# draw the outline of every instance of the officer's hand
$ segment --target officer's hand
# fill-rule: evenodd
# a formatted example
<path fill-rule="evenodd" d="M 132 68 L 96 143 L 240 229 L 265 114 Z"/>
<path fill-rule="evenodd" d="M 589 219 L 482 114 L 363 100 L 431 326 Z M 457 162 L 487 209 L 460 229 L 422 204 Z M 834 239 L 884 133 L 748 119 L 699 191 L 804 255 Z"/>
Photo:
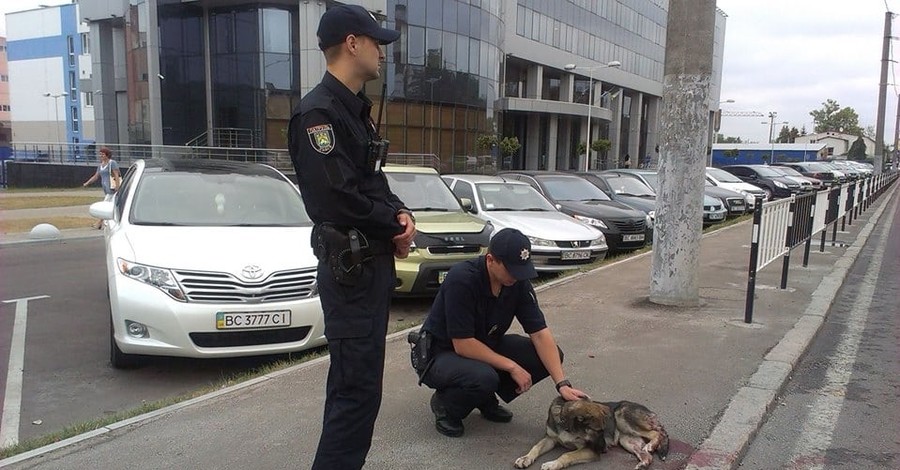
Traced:
<path fill-rule="evenodd" d="M 395 247 L 394 256 L 398 259 L 404 259 L 408 257 L 410 250 L 409 245 L 402 245 L 395 243 Z"/>
<path fill-rule="evenodd" d="M 398 213 L 397 218 L 398 222 L 404 227 L 404 231 L 393 238 L 394 243 L 399 246 L 404 246 L 408 248 L 412 242 L 416 234 L 415 224 L 409 214 L 405 213 Z"/>
<path fill-rule="evenodd" d="M 518 386 L 515 393 L 521 394 L 527 392 L 531 388 L 532 384 L 532 379 L 530 374 L 524 369 L 520 366 L 516 365 L 513 369 L 509 371 L 511 378 L 515 381 Z"/>
<path fill-rule="evenodd" d="M 573 388 L 569 386 L 564 386 L 560 388 L 559 394 L 566 400 L 569 401 L 573 401 L 581 399 L 590 399 L 590 396 L 583 392 L 577 389 Z"/>

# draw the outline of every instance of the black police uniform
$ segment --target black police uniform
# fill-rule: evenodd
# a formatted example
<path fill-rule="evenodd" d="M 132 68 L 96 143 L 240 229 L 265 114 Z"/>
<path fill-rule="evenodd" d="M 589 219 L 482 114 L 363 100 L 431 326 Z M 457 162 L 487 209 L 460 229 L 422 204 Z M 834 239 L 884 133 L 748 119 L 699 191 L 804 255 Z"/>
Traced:
<path fill-rule="evenodd" d="M 485 259 L 483 257 L 458 263 L 448 272 L 422 328 L 432 335 L 433 361 L 422 379 L 423 383 L 436 390 L 436 398 L 444 407 L 448 415 L 455 419 L 463 419 L 476 408 L 493 407 L 497 402 L 495 394 L 508 403 L 517 397 L 517 385 L 508 372 L 493 369 L 488 363 L 456 355 L 451 339 L 475 338 L 499 354 L 512 360 L 530 373 L 534 385 L 549 375 L 529 337 L 513 334 L 506 334 L 514 318 L 520 323 L 526 333 L 533 334 L 547 327 L 530 280 L 517 281 L 512 287 L 503 287 L 496 298 L 492 292 Z"/>
<path fill-rule="evenodd" d="M 308 214 L 315 224 L 313 245 L 319 250 L 318 289 L 323 311 L 331 361 L 328 375 L 322 433 L 312 468 L 322 470 L 361 469 L 370 446 L 376 418 L 381 404 L 386 337 L 390 301 L 395 282 L 393 237 L 404 230 L 397 220 L 398 213 L 407 209 L 398 197 L 392 193 L 378 162 L 371 155 L 370 144 L 379 138 L 370 114 L 372 103 L 362 92 L 355 94 L 332 75 L 327 72 L 321 82 L 303 98 L 292 116 L 289 129 L 290 153 Z M 335 44 L 350 34 L 366 34 L 387 42 L 393 33 L 379 32 L 376 21 L 362 7 L 342 5 L 330 9 L 321 20 L 319 31 L 320 42 L 326 35 L 335 40 L 321 47 Z M 329 252 L 321 252 L 325 245 L 315 246 L 327 226 L 340 235 L 356 229 L 362 237 L 361 263 L 356 264 L 350 281 L 335 276 Z"/>

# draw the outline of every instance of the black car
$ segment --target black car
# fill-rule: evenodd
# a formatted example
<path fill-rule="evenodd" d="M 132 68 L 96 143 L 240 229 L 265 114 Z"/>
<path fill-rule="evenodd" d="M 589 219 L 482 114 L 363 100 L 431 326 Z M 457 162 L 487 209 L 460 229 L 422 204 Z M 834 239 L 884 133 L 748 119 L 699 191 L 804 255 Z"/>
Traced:
<path fill-rule="evenodd" d="M 601 231 L 605 236 L 610 252 L 619 252 L 643 248 L 647 242 L 647 223 L 649 216 L 626 205 L 613 201 L 601 190 L 586 180 L 576 175 L 549 171 L 523 171 L 500 172 L 502 178 L 519 180 L 528 183 L 558 207 L 563 212 Z"/>
<path fill-rule="evenodd" d="M 599 188 L 612 200 L 641 211 L 654 219 L 656 204 L 656 193 L 636 176 L 620 174 L 606 173 L 580 172 L 576 174 L 590 182 Z"/>
<path fill-rule="evenodd" d="M 792 168 L 804 176 L 820 180 L 826 185 L 843 184 L 846 180 L 846 176 L 841 172 L 837 172 L 828 165 L 818 162 L 783 162 L 778 165 L 785 167 Z"/>
<path fill-rule="evenodd" d="M 768 199 L 789 197 L 793 194 L 797 194 L 801 192 L 801 184 L 784 176 L 780 173 L 768 167 L 768 165 L 732 165 L 721 168 L 733 174 L 742 180 L 760 187 L 765 191 Z"/>
<path fill-rule="evenodd" d="M 722 201 L 727 211 L 729 216 L 741 216 L 749 210 L 746 198 L 743 194 L 724 188 L 718 187 L 706 180 L 705 182 L 704 193 L 708 196 L 716 198 Z"/>

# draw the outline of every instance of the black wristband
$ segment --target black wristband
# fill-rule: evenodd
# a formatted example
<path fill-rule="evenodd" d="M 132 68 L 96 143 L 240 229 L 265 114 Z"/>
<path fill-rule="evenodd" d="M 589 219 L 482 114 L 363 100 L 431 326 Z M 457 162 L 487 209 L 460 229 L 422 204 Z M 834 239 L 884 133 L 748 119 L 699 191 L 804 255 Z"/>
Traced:
<path fill-rule="evenodd" d="M 565 386 L 572 387 L 572 385 L 570 381 L 566 379 L 564 379 L 557 383 L 556 384 L 556 388 L 559 393 L 561 389 L 561 388 Z"/>

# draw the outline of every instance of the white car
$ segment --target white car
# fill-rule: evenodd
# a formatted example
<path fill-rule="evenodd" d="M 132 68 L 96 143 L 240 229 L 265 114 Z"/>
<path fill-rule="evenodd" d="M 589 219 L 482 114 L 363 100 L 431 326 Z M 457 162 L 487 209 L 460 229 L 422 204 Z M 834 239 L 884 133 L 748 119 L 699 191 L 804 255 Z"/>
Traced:
<path fill-rule="evenodd" d="M 755 198 L 759 197 L 767 201 L 766 193 L 763 189 L 741 180 L 736 176 L 720 168 L 706 167 L 706 180 L 716 186 L 738 192 L 744 195 L 749 209 L 755 208 Z"/>
<path fill-rule="evenodd" d="M 310 246 L 311 223 L 298 190 L 285 176 L 270 166 L 219 161 L 150 159 L 137 161 L 128 172 L 114 200 L 95 203 L 90 208 L 91 215 L 106 220 L 106 263 L 111 322 L 110 335 L 110 360 L 115 368 L 138 366 L 141 355 L 174 356 L 201 358 L 245 356 L 293 352 L 325 344 L 324 323 L 316 282 L 317 261 Z"/>
<path fill-rule="evenodd" d="M 550 272 L 577 268 L 581 265 L 604 259 L 608 250 L 606 240 L 602 232 L 561 212 L 531 186 L 523 182 L 507 181 L 498 177 L 471 175 L 446 175 L 444 179 L 467 209 L 477 217 L 490 222 L 497 232 L 504 228 L 516 228 L 530 239 L 532 247 L 532 257 L 536 270 Z"/>

